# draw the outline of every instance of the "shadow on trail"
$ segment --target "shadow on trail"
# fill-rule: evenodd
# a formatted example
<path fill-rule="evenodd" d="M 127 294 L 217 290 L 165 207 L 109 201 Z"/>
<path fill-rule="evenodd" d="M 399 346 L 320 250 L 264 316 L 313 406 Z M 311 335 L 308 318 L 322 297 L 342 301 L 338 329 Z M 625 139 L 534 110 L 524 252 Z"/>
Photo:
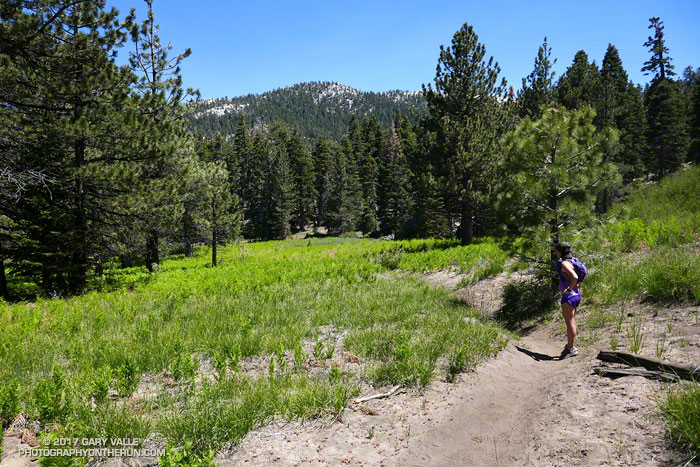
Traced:
<path fill-rule="evenodd" d="M 527 355 L 536 361 L 548 361 L 559 360 L 559 356 L 553 356 L 532 351 L 521 347 L 516 345 L 516 349 L 521 352 Z"/>
<path fill-rule="evenodd" d="M 537 324 L 533 324 L 533 325 L 518 329 L 514 329 L 515 332 L 521 337 L 527 336 L 533 332 L 538 328 Z"/>

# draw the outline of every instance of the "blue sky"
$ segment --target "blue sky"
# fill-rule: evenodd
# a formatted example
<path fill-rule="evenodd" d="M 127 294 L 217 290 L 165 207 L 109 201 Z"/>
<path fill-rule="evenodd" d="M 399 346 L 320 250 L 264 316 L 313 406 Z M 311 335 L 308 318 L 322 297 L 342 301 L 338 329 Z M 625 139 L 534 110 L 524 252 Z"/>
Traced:
<path fill-rule="evenodd" d="M 546 34 L 556 62 L 557 76 L 564 72 L 578 50 L 582 49 L 600 65 L 609 42 L 617 47 L 626 70 L 636 83 L 645 83 L 650 79 L 639 72 L 649 52 L 642 46 L 650 33 L 648 17 L 659 16 L 664 21 L 667 45 L 679 75 L 686 66 L 700 67 L 700 1 L 625 1 L 617 0 L 580 2 L 510 1 L 444 1 L 437 3 L 410 1 L 264 1 L 256 2 L 155 0 L 155 12 L 163 40 L 172 43 L 175 52 L 190 47 L 194 53 L 182 64 L 185 86 L 199 88 L 203 97 L 231 97 L 270 90 L 306 81 L 336 81 L 366 91 L 407 90 L 416 91 L 434 78 L 440 44 L 449 45 L 453 34 L 466 22 L 472 25 L 486 49 L 501 65 L 503 75 L 517 90 L 521 85 L 521 78 L 531 72 L 538 47 Z M 144 9 L 142 0 L 108 0 L 108 5 L 117 7 L 124 16 L 133 5 L 142 19 Z"/>

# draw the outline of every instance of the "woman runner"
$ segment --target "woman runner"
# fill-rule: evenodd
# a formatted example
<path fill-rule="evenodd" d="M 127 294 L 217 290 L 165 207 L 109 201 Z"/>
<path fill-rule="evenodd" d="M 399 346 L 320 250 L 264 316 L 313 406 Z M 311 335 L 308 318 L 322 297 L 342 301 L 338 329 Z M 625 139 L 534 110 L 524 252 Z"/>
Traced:
<path fill-rule="evenodd" d="M 561 306 L 567 329 L 567 344 L 564 348 L 560 356 L 560 360 L 578 355 L 579 351 L 574 345 L 575 338 L 577 333 L 576 324 L 576 312 L 581 300 L 581 296 L 578 286 L 578 276 L 570 260 L 573 258 L 571 251 L 571 244 L 562 241 L 555 249 L 558 258 L 556 270 L 559 274 L 559 287 L 562 294 L 561 301 Z"/>

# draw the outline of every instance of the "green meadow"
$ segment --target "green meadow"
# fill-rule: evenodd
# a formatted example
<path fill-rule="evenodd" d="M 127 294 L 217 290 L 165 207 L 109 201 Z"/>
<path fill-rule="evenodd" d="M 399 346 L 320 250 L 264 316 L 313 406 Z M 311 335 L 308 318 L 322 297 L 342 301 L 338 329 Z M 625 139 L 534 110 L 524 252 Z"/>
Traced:
<path fill-rule="evenodd" d="M 193 258 L 171 258 L 163 262 L 157 274 L 147 274 L 140 269 L 110 270 L 92 286 L 95 290 L 80 296 L 0 305 L 0 418 L 10 419 L 21 412 L 45 425 L 54 424 L 64 437 L 116 437 L 149 438 L 171 446 L 188 446 L 193 455 L 205 455 L 242 438 L 247 432 L 277 417 L 289 420 L 339 415 L 364 382 L 378 387 L 392 383 L 421 389 L 436 377 L 452 378 L 503 347 L 507 335 L 497 326 L 447 293 L 394 268 L 410 271 L 452 268 L 478 276 L 501 272 L 506 255 L 491 242 L 461 247 L 450 241 L 420 241 L 392 242 L 345 238 L 324 238 L 233 245 L 220 250 L 220 266 L 210 268 L 208 248 L 201 248 Z M 340 352 L 367 363 L 355 372 L 335 363 Z"/>

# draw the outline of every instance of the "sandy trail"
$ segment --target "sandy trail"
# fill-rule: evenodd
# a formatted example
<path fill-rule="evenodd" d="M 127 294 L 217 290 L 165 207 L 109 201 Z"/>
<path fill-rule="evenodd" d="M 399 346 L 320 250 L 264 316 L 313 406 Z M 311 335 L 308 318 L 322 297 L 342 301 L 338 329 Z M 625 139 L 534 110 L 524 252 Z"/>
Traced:
<path fill-rule="evenodd" d="M 563 384 L 555 376 L 569 361 L 558 361 L 559 349 L 552 340 L 539 331 L 523 338 L 517 345 L 511 344 L 495 358 L 480 366 L 465 391 L 465 398 L 446 419 L 451 421 L 442 423 L 413 440 L 410 448 L 397 460 L 400 465 L 511 465 L 520 461 L 537 435 L 530 429 L 540 417 L 542 406 L 547 403 L 548 388 L 552 385 Z"/>

